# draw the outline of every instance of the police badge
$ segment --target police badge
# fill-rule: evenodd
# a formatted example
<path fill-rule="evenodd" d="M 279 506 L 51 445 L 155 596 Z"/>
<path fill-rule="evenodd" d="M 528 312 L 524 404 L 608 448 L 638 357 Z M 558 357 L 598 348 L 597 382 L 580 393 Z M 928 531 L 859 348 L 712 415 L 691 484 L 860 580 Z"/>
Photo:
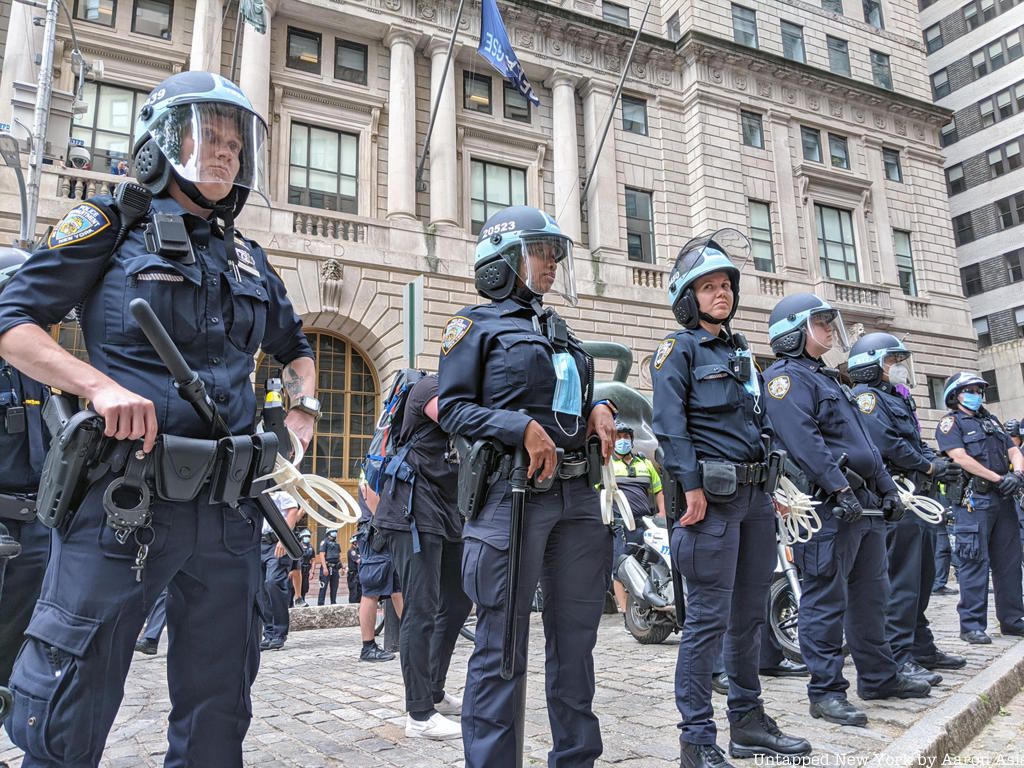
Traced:
<path fill-rule="evenodd" d="M 671 352 L 674 347 L 675 341 L 674 337 L 669 339 L 665 339 L 658 347 L 654 361 L 654 365 L 655 369 L 659 370 Z"/>
<path fill-rule="evenodd" d="M 454 316 L 448 321 L 443 332 L 441 350 L 444 355 L 447 355 L 466 334 L 472 325 L 474 321 L 463 316 Z"/>
<path fill-rule="evenodd" d="M 782 375 L 774 378 L 769 381 L 767 387 L 769 395 L 775 399 L 782 399 L 787 395 L 791 385 L 790 377 L 787 375 Z"/>

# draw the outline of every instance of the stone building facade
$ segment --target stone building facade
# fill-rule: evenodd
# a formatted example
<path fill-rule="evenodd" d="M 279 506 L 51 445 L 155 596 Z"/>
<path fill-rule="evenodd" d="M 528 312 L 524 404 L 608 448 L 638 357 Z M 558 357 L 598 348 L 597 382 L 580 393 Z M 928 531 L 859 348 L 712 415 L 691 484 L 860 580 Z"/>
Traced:
<path fill-rule="evenodd" d="M 417 364 L 433 369 L 446 317 L 476 300 L 472 285 L 474 233 L 489 213 L 512 201 L 545 207 L 578 243 L 576 271 L 582 300 L 576 309 L 559 307 L 579 336 L 627 344 L 636 359 L 629 383 L 649 393 L 649 357 L 674 323 L 666 303 L 666 278 L 677 251 L 692 234 L 729 225 L 752 235 L 755 258 L 744 267 L 737 329 L 745 332 L 759 358 L 768 360 L 767 315 L 782 295 L 815 290 L 841 309 L 848 324 L 905 334 L 932 386 L 953 369 L 977 364 L 968 308 L 960 290 L 938 139 L 949 112 L 931 104 L 916 8 L 901 0 L 857 1 L 728 3 L 664 0 L 652 4 L 601 156 L 593 157 L 644 3 L 519 0 L 501 5 L 508 32 L 542 105 L 531 109 L 477 56 L 480 4 L 467 1 L 451 68 L 444 74 L 445 53 L 458 6 L 450 0 L 268 0 L 269 31 L 263 36 L 246 27 L 238 49 L 238 80 L 271 126 L 271 208 L 249 203 L 239 226 L 264 245 L 318 345 L 327 412 L 310 459 L 320 472 L 350 481 L 372 430 L 376 392 L 403 363 L 402 292 L 406 282 L 425 276 L 425 348 Z M 190 67 L 232 72 L 235 5 L 216 0 L 77 0 L 75 29 L 86 58 L 104 60 L 103 78 L 86 84 L 87 113 L 75 118 L 72 135 L 93 151 L 92 171 L 49 170 L 44 174 L 39 226 L 53 223 L 69 205 L 68 195 L 105 189 L 118 179 L 106 173 L 130 146 L 130 120 L 142 93 L 171 73 Z M 7 32 L 2 89 L 37 48 L 15 3 Z M 415 171 L 432 104 L 443 78 L 445 86 L 421 185 Z M 0 230 L 15 232 L 13 182 L 0 169 Z M 59 88 L 72 88 L 67 24 L 60 23 Z M 592 164 L 595 178 L 581 202 L 581 183 Z M 918 399 L 929 405 L 929 389 L 921 385 Z M 924 408 L 926 425 L 941 414 Z"/>
<path fill-rule="evenodd" d="M 979 346 L 979 368 L 990 385 L 987 398 L 993 410 L 1005 419 L 1024 417 L 1024 248 L 1022 242 L 1024 218 L 1024 5 L 1018 0 L 974 0 L 965 4 L 959 0 L 922 0 L 921 18 L 933 93 L 936 103 L 954 112 L 951 120 L 939 132 L 946 156 L 945 171 L 963 290 L 968 299 Z"/>

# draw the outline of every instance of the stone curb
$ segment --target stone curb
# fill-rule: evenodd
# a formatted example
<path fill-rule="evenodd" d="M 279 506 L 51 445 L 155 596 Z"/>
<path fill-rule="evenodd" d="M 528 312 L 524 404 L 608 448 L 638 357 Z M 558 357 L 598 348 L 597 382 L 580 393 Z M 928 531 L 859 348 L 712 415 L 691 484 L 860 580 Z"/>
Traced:
<path fill-rule="evenodd" d="M 358 626 L 358 604 L 340 604 L 289 609 L 289 632 L 319 629 L 351 627 Z"/>
<path fill-rule="evenodd" d="M 984 729 L 993 716 L 1024 687 L 1024 643 L 1018 642 L 987 667 L 944 700 L 920 721 L 873 758 L 863 764 L 870 766 L 882 766 L 894 768 L 941 765 L 947 756 L 956 754 Z"/>

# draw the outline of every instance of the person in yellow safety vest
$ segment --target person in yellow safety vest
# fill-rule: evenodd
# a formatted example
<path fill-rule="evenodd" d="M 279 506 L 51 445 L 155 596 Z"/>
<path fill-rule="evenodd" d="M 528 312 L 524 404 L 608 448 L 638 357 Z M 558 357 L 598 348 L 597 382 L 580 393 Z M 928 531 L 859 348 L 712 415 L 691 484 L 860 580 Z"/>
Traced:
<path fill-rule="evenodd" d="M 653 462 L 642 455 L 633 451 L 634 430 L 628 423 L 616 422 L 616 438 L 612 464 L 617 483 L 629 502 L 636 525 L 635 531 L 626 531 L 617 507 L 615 515 L 613 547 L 613 589 L 619 612 L 625 612 L 626 594 L 623 584 L 617 577 L 617 563 L 626 550 L 627 543 L 643 544 L 643 524 L 640 516 L 650 515 L 655 507 L 658 517 L 665 518 L 665 504 L 661 478 Z"/>

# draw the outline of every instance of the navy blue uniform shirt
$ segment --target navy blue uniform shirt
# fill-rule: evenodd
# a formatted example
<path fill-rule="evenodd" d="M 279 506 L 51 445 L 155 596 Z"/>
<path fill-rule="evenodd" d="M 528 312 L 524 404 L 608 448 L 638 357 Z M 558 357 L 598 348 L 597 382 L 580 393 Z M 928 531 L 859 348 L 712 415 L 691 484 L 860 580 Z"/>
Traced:
<path fill-rule="evenodd" d="M 250 378 L 260 347 L 284 366 L 299 357 L 314 357 L 279 277 L 269 266 L 265 253 L 256 243 L 237 236 L 234 244 L 225 244 L 220 228 L 186 211 L 169 196 L 153 199 L 151 211 L 182 215 L 193 246 L 196 263 L 189 265 L 147 251 L 143 223 L 136 225 L 116 252 L 110 254 L 120 223 L 111 198 L 102 195 L 76 206 L 57 226 L 46 247 L 38 249 L 9 282 L 0 298 L 0 336 L 19 324 L 32 323 L 45 327 L 61 321 L 75 305 L 83 303 L 81 323 L 90 363 L 125 388 L 154 402 L 160 433 L 206 438 L 210 432 L 189 404 L 177 395 L 170 375 L 128 311 L 129 303 L 136 297 L 147 299 L 182 353 L 188 365 L 198 372 L 229 429 L 235 434 L 252 433 L 256 402 Z"/>
<path fill-rule="evenodd" d="M 6 428 L 8 407 L 0 406 L 0 492 L 33 493 L 37 490 L 49 442 L 49 436 L 41 417 L 41 409 L 49 395 L 49 390 L 37 382 L 23 375 L 0 358 L 0 393 L 16 408 L 24 408 L 24 431 L 9 433 Z"/>
<path fill-rule="evenodd" d="M 439 364 L 439 413 L 441 427 L 449 434 L 459 434 L 472 441 L 484 438 L 494 438 L 510 448 L 522 445 L 526 427 L 531 420 L 537 420 L 557 446 L 569 451 L 582 451 L 586 442 L 587 422 L 591 408 L 590 398 L 592 361 L 575 339 L 570 337 L 569 348 L 581 379 L 582 413 L 580 417 L 553 412 L 552 406 L 556 380 L 552 359 L 555 349 L 545 336 L 537 333 L 533 325 L 534 309 L 514 296 L 499 302 L 467 307 L 448 321 L 444 333 Z"/>
<path fill-rule="evenodd" d="M 813 485 L 830 495 L 850 485 L 838 465 L 838 460 L 844 452 L 848 457 L 847 466 L 861 477 L 879 495 L 897 491 L 894 481 L 885 470 L 882 458 L 863 425 L 856 406 L 850 400 L 852 394 L 835 379 L 822 372 L 823 363 L 805 356 L 799 358 L 781 357 L 765 371 L 767 410 L 777 438 Z"/>
<path fill-rule="evenodd" d="M 1002 475 L 1009 471 L 1010 466 L 1008 452 L 1013 444 L 997 419 L 985 410 L 981 408 L 978 413 L 969 415 L 958 409 L 949 413 L 942 418 L 936 428 L 936 439 L 940 450 L 944 452 L 959 448 L 965 449 L 968 455 L 993 472 Z"/>
<path fill-rule="evenodd" d="M 912 399 L 899 394 L 889 383 L 881 383 L 875 386 L 860 383 L 853 390 L 857 398 L 857 405 L 869 434 L 886 463 L 891 467 L 905 474 L 916 473 L 927 474 L 936 453 L 923 442 L 914 413 L 915 407 Z"/>
<path fill-rule="evenodd" d="M 723 336 L 713 336 L 703 328 L 677 331 L 662 342 L 650 365 L 654 387 L 653 430 L 664 453 L 663 465 L 667 473 L 689 491 L 702 486 L 698 460 L 715 459 L 744 463 L 761 461 L 765 459 L 761 436 L 767 429 L 767 419 L 763 407 L 763 393 L 757 402 L 731 370 L 730 361 L 736 350 Z"/>

